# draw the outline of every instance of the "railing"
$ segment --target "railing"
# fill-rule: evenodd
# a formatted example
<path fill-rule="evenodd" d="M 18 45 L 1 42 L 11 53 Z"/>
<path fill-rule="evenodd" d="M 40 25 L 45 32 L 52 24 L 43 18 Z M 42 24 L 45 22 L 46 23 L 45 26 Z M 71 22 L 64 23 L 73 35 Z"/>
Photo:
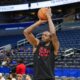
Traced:
<path fill-rule="evenodd" d="M 56 26 L 56 30 L 58 31 L 59 29 L 63 29 L 68 28 L 67 29 L 69 28 L 74 29 L 70 27 L 73 27 L 74 25 L 74 27 L 79 29 L 80 27 L 80 22 L 76 21 L 77 22 L 66 22 L 60 23 L 60 24 Z M 17 46 L 19 46 L 19 45 L 28 43 L 29 42 L 25 39 L 21 39 L 23 40 L 20 40 L 17 42 Z M 40 33 L 35 36 L 38 38 L 40 38 L 42 33 Z M 64 28 L 64 27 L 65 27 L 66 28 Z"/>

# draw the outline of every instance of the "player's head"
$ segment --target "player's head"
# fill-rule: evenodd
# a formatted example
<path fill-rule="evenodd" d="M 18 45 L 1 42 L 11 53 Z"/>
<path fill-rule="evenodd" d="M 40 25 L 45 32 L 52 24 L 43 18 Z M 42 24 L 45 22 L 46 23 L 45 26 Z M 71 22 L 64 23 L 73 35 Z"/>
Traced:
<path fill-rule="evenodd" d="M 50 42 L 51 38 L 51 35 L 49 31 L 46 31 L 42 33 L 42 41 L 46 42 Z"/>

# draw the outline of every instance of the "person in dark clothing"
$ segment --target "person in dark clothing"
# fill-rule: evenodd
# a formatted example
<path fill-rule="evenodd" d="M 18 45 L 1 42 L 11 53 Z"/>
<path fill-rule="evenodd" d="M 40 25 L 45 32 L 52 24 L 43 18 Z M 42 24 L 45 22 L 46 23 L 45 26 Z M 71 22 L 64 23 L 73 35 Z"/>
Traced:
<path fill-rule="evenodd" d="M 34 76 L 34 80 L 52 80 L 56 79 L 53 77 L 55 76 L 54 73 L 54 65 L 55 67 L 54 60 L 55 56 L 59 55 L 58 54 L 59 46 L 59 42 L 57 37 L 56 30 L 51 17 L 52 16 L 51 9 L 52 8 L 48 8 L 48 10 L 46 14 L 48 20 L 47 20 L 49 27 L 49 31 L 44 31 L 42 34 L 42 40 L 40 41 L 39 39 L 35 38 L 33 34 L 32 35 L 32 31 L 38 27 L 45 22 L 47 21 L 43 20 L 40 20 L 35 23 L 32 25 L 28 27 L 24 30 L 24 35 L 26 38 L 35 49 L 33 50 L 35 50 L 34 53 L 34 69 L 35 73 Z"/>

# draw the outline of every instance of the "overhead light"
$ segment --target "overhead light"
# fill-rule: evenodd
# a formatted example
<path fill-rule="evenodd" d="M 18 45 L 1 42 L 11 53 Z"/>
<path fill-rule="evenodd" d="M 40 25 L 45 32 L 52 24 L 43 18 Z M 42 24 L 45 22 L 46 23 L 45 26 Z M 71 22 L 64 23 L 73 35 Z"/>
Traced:
<path fill-rule="evenodd" d="M 30 13 L 33 15 L 35 15 L 35 12 Z"/>
<path fill-rule="evenodd" d="M 24 27 L 15 27 L 11 28 L 5 28 L 5 30 L 13 30 L 24 29 Z"/>
<path fill-rule="evenodd" d="M 5 28 L 5 30 L 17 30 L 18 28 L 19 27 L 16 27 L 12 28 Z"/>
<path fill-rule="evenodd" d="M 62 10 L 60 9 L 58 9 L 58 12 L 62 12 Z"/>

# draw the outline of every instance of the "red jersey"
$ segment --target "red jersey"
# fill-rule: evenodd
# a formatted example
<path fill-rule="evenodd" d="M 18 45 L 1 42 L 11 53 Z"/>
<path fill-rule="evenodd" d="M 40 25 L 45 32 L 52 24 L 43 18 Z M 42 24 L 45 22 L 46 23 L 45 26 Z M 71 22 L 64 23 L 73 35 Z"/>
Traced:
<path fill-rule="evenodd" d="M 16 70 L 16 74 L 25 74 L 26 72 L 26 66 L 23 64 L 19 64 L 18 66 L 17 64 Z"/>

